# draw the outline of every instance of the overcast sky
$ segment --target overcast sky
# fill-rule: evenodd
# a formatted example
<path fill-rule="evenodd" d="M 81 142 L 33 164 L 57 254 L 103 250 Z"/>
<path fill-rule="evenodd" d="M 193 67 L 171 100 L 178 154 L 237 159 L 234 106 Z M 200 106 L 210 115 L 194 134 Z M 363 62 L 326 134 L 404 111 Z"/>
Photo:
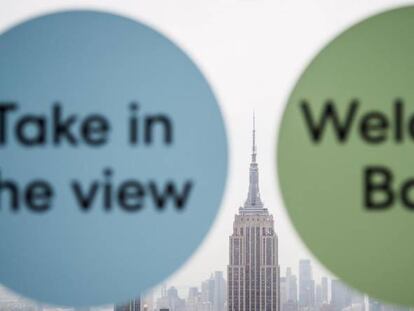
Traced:
<path fill-rule="evenodd" d="M 248 183 L 248 170 L 251 146 L 251 111 L 256 110 L 257 122 L 257 138 L 261 196 L 266 206 L 274 216 L 276 222 L 275 226 L 279 239 L 279 258 L 283 274 L 287 266 L 292 266 L 296 271 L 299 258 L 312 258 L 295 233 L 280 200 L 276 177 L 275 158 L 276 135 L 282 111 L 290 91 L 305 66 L 326 43 L 343 30 L 365 17 L 391 7 L 414 2 L 399 0 L 196 0 L 45 0 L 40 1 L 26 0 L 2 0 L 0 4 L 0 31 L 34 15 L 49 13 L 57 10 L 81 8 L 100 9 L 139 19 L 156 28 L 181 46 L 196 62 L 209 80 L 219 100 L 227 126 L 230 149 L 230 167 L 227 188 L 220 212 L 210 233 L 194 256 L 167 282 L 182 289 L 197 285 L 215 270 L 225 271 L 228 259 L 228 237 L 231 233 L 234 215 L 246 199 Z M 316 278 L 328 274 L 314 262 Z"/>

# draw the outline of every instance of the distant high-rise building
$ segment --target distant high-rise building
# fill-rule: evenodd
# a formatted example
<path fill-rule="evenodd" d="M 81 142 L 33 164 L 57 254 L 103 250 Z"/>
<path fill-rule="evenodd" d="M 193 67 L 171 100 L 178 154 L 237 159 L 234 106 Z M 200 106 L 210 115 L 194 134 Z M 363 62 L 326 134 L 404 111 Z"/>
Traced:
<path fill-rule="evenodd" d="M 226 294 L 225 296 L 226 290 L 226 282 L 223 276 L 223 272 L 221 271 L 217 271 L 212 275 L 213 285 L 212 306 L 212 311 L 225 311 L 225 306 Z"/>
<path fill-rule="evenodd" d="M 278 241 L 274 228 L 274 222 L 273 217 L 264 207 L 260 197 L 259 186 L 259 177 L 258 166 L 256 158 L 255 127 L 253 123 L 253 145 L 251 158 L 249 187 L 247 199 L 243 207 L 240 207 L 239 212 L 235 217 L 233 228 L 233 232 L 230 238 L 230 262 L 228 266 L 228 311 L 279 311 L 280 302 L 279 291 Z"/>
<path fill-rule="evenodd" d="M 284 309 L 283 307 L 288 301 L 288 286 L 287 277 L 280 277 L 280 301 L 281 311 L 285 310 Z"/>
<path fill-rule="evenodd" d="M 297 281 L 297 277 L 294 275 L 293 275 L 290 267 L 288 267 L 286 271 L 287 292 L 288 297 L 288 301 L 290 301 L 294 303 L 297 303 L 298 295 Z"/>
<path fill-rule="evenodd" d="M 178 290 L 174 287 L 170 287 L 167 291 L 166 288 L 162 288 L 161 293 L 161 297 L 157 299 L 157 310 L 165 309 L 169 309 L 171 311 L 186 311 L 185 308 L 186 310 L 185 300 L 180 298 L 178 295 Z"/>
<path fill-rule="evenodd" d="M 327 303 L 329 302 L 328 293 L 328 278 L 326 277 L 322 277 L 321 281 L 322 295 L 322 301 L 323 303 Z"/>
<path fill-rule="evenodd" d="M 202 310 L 213 311 L 225 311 L 226 295 L 226 281 L 224 278 L 222 271 L 215 271 L 208 280 L 202 282 L 201 287 L 201 291 L 199 294 L 199 302 L 197 305 L 198 311 Z"/>
<path fill-rule="evenodd" d="M 199 291 L 197 287 L 191 287 L 189 290 L 188 298 L 186 302 L 186 311 L 198 311 L 199 309 L 199 305 L 201 302 L 201 296 Z"/>
<path fill-rule="evenodd" d="M 213 283 L 211 279 L 211 278 L 201 283 L 201 301 L 207 303 L 211 303 L 213 296 L 213 290 L 212 292 L 213 287 Z"/>
<path fill-rule="evenodd" d="M 189 289 L 189 294 L 186 305 L 187 305 L 187 311 L 225 311 L 226 301 L 226 282 L 221 271 L 215 271 L 208 280 L 202 282 L 201 287 L 201 292 L 195 287 Z"/>
<path fill-rule="evenodd" d="M 339 280 L 332 280 L 331 283 L 331 303 L 335 311 L 340 311 L 346 307 L 350 306 L 352 302 L 352 298 L 350 289 Z"/>
<path fill-rule="evenodd" d="M 189 287 L 189 292 L 188 296 L 187 303 L 192 302 L 197 302 L 199 299 L 200 295 L 199 291 L 197 287 L 191 287 L 190 289 Z"/>
<path fill-rule="evenodd" d="M 317 284 L 315 288 L 315 305 L 317 310 L 319 310 L 322 305 L 323 302 L 322 297 L 322 286 L 319 284 Z"/>
<path fill-rule="evenodd" d="M 286 284 L 286 297 L 284 297 L 284 294 L 282 278 L 280 278 L 280 287 L 281 307 L 281 311 L 297 311 L 298 309 L 297 298 L 298 293 L 297 288 L 297 280 L 296 276 L 292 274 L 292 270 L 289 266 L 286 270 L 286 276 L 285 280 Z"/>
<path fill-rule="evenodd" d="M 302 307 L 314 307 L 315 297 L 314 281 L 312 275 L 312 269 L 310 260 L 302 259 L 299 263 L 299 305 Z"/>

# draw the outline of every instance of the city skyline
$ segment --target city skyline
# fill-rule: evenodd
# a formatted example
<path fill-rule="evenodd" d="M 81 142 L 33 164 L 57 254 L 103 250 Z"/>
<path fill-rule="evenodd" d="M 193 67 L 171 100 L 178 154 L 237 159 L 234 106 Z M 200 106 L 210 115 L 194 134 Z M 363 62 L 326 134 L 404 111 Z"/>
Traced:
<path fill-rule="evenodd" d="M 297 263 L 297 275 L 290 266 L 286 266 L 284 277 L 280 272 L 278 246 L 278 240 L 274 223 L 273 217 L 265 207 L 260 195 L 259 184 L 259 172 L 257 158 L 255 119 L 253 118 L 252 148 L 249 173 L 249 183 L 247 199 L 234 216 L 233 230 L 229 240 L 229 263 L 227 267 L 227 281 L 223 277 L 223 271 L 215 271 L 209 279 L 202 282 L 198 287 L 193 285 L 187 289 L 187 294 L 180 296 L 176 287 L 172 286 L 167 289 L 166 284 L 162 285 L 160 297 L 156 299 L 155 310 L 160 311 L 166 310 L 171 311 L 328 311 L 408 311 L 408 308 L 390 306 L 361 294 L 345 285 L 341 280 L 333 278 L 329 280 L 328 276 L 314 277 L 314 265 L 311 259 L 300 259 Z M 220 285 L 222 298 L 218 300 L 216 291 L 217 283 L 225 284 L 227 282 L 227 291 Z M 114 311 L 139 311 L 131 308 L 125 310 L 115 308 Z M 141 304 L 142 311 L 154 311 L 147 309 L 146 305 Z M 213 277 L 218 275 L 222 282 L 215 282 Z M 223 298 L 227 295 L 227 301 Z"/>
<path fill-rule="evenodd" d="M 272 289 L 277 287 L 276 294 L 270 294 L 270 301 L 258 299 L 262 295 L 254 296 L 252 301 L 255 306 L 244 309 L 239 306 L 235 307 L 230 311 L 265 311 L 269 310 L 274 311 L 405 311 L 409 308 L 385 308 L 380 302 L 371 298 L 367 299 L 362 295 L 349 288 L 334 277 L 329 280 L 327 276 L 314 273 L 318 265 L 311 258 L 300 258 L 295 264 L 281 265 L 278 259 L 283 257 L 284 253 L 278 253 L 278 246 L 280 242 L 277 236 L 278 226 L 274 224 L 272 213 L 266 208 L 260 195 L 255 126 L 253 132 L 252 152 L 249 165 L 249 174 L 247 191 L 248 196 L 241 208 L 233 208 L 234 223 L 226 244 L 227 248 L 232 254 L 229 258 L 228 273 L 237 267 L 239 273 L 241 264 L 256 269 L 256 277 L 262 275 L 261 268 L 270 268 L 270 276 L 275 276 L 278 281 L 271 281 L 267 284 Z M 156 288 L 139 297 L 132 299 L 128 303 L 111 306 L 84 308 L 78 309 L 48 306 L 44 304 L 39 304 L 13 294 L 7 293 L 0 300 L 0 311 L 101 311 L 105 310 L 126 311 L 152 311 L 156 310 L 183 311 L 227 311 L 228 301 L 226 285 L 229 282 L 224 264 L 221 269 L 213 270 L 204 269 L 204 274 L 210 276 L 197 282 L 193 282 L 184 287 L 165 285 L 170 284 L 176 285 L 173 277 Z M 258 264 L 246 264 L 246 257 L 254 255 L 254 252 L 236 252 L 235 242 L 247 245 L 243 235 L 249 231 L 256 237 L 269 245 L 270 252 L 264 252 L 256 263 L 271 263 L 266 265 Z M 252 291 L 264 292 L 259 278 L 256 282 L 249 276 Z M 237 295 L 246 295 L 246 292 L 239 291 Z M 349 308 L 359 304 L 359 309 Z M 278 302 L 272 303 L 273 297 Z M 257 226 L 261 229 L 256 233 Z M 329 306 L 333 308 L 320 309 Z M 205 258 L 203 263 L 208 262 Z M 265 307 L 271 305 L 270 309 Z"/>
<path fill-rule="evenodd" d="M 49 306 L 45 304 L 40 304 L 18 295 L 0 285 L 0 310 L 5 311 L 118 311 L 150 311 L 154 310 L 183 311 L 225 311 L 219 308 L 213 309 L 210 299 L 221 295 L 221 305 L 225 306 L 226 302 L 222 300 L 226 293 L 225 285 L 226 281 L 223 271 L 210 272 L 210 277 L 198 284 L 194 284 L 184 293 L 179 293 L 176 287 L 172 284 L 168 287 L 166 283 L 159 287 L 161 294 L 157 295 L 158 287 L 153 289 L 138 297 L 131 300 L 125 304 L 82 308 L 76 308 L 60 306 Z M 281 268 L 280 287 L 281 311 L 412 311 L 412 308 L 389 305 L 360 293 L 344 284 L 340 279 L 324 277 L 319 279 L 312 276 L 313 262 L 308 259 L 300 259 L 297 264 L 298 268 L 306 261 L 306 270 L 310 267 L 310 274 L 306 271 L 302 271 L 303 275 L 292 273 L 292 267 Z M 306 286 L 300 284 L 301 280 L 311 281 L 314 285 L 313 299 L 305 304 L 300 305 L 301 287 L 306 290 Z M 159 305 L 159 300 L 169 296 L 181 302 L 181 308 L 175 309 L 166 308 L 165 304 Z M 190 297 L 197 297 L 201 298 L 200 302 L 206 303 L 209 307 L 205 309 L 194 308 L 194 304 Z M 214 284 L 222 284 L 219 290 L 214 294 Z M 141 307 L 128 308 L 128 306 L 137 306 Z M 143 308 L 144 304 L 148 308 Z"/>
<path fill-rule="evenodd" d="M 262 110 L 252 108 L 247 114 L 246 110 L 241 114 L 244 125 L 238 127 L 238 133 L 231 141 L 230 149 L 237 150 L 237 156 L 233 156 L 234 160 L 231 164 L 229 172 L 229 178 L 232 182 L 227 185 L 221 208 L 211 229 L 204 241 L 184 266 L 165 281 L 169 283 L 175 283 L 180 293 L 209 275 L 200 268 L 202 267 L 209 271 L 219 270 L 224 271 L 229 261 L 228 240 L 223 238 L 231 235 L 233 230 L 233 218 L 239 207 L 244 204 L 244 198 L 249 189 L 249 178 L 247 168 L 250 164 L 250 157 L 242 156 L 249 153 L 251 149 L 251 126 L 245 126 L 251 123 L 252 111 L 256 111 L 256 144 L 258 148 L 257 160 L 261 165 L 261 194 L 269 211 L 274 217 L 275 226 L 279 239 L 279 264 L 282 268 L 290 266 L 293 272 L 298 273 L 296 262 L 303 258 L 310 258 L 314 263 L 314 274 L 319 277 L 326 276 L 332 276 L 316 260 L 303 244 L 292 225 L 285 209 L 275 193 L 278 191 L 275 170 L 276 172 L 273 146 L 269 141 L 270 124 L 263 122 L 266 116 L 257 112 Z M 205 257 L 209 257 L 210 261 L 204 262 Z"/>

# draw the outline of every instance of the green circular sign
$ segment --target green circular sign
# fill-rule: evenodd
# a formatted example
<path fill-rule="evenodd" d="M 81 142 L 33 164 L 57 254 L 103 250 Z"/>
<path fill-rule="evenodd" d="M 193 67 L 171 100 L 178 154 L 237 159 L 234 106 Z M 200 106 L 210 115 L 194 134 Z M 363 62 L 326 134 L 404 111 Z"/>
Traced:
<path fill-rule="evenodd" d="M 280 130 L 278 146 L 278 166 L 281 189 L 288 212 L 295 227 L 306 244 L 325 266 L 352 286 L 370 295 L 389 302 L 408 305 L 414 304 L 414 180 L 414 7 L 405 7 L 374 16 L 354 26 L 331 42 L 312 62 L 299 79 L 289 99 Z"/>

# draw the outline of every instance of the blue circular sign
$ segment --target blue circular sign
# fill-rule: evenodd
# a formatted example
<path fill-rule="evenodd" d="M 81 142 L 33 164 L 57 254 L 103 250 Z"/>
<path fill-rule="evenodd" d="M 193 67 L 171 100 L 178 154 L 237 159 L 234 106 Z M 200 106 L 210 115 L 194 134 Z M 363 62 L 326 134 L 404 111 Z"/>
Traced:
<path fill-rule="evenodd" d="M 183 51 L 160 33 L 138 22 L 115 15 L 90 11 L 69 11 L 36 18 L 12 28 L 0 37 L 0 282 L 20 293 L 46 303 L 80 306 L 122 302 L 157 284 L 179 268 L 200 244 L 213 222 L 221 202 L 227 171 L 227 140 L 223 121 L 215 96 L 199 69 Z"/>

